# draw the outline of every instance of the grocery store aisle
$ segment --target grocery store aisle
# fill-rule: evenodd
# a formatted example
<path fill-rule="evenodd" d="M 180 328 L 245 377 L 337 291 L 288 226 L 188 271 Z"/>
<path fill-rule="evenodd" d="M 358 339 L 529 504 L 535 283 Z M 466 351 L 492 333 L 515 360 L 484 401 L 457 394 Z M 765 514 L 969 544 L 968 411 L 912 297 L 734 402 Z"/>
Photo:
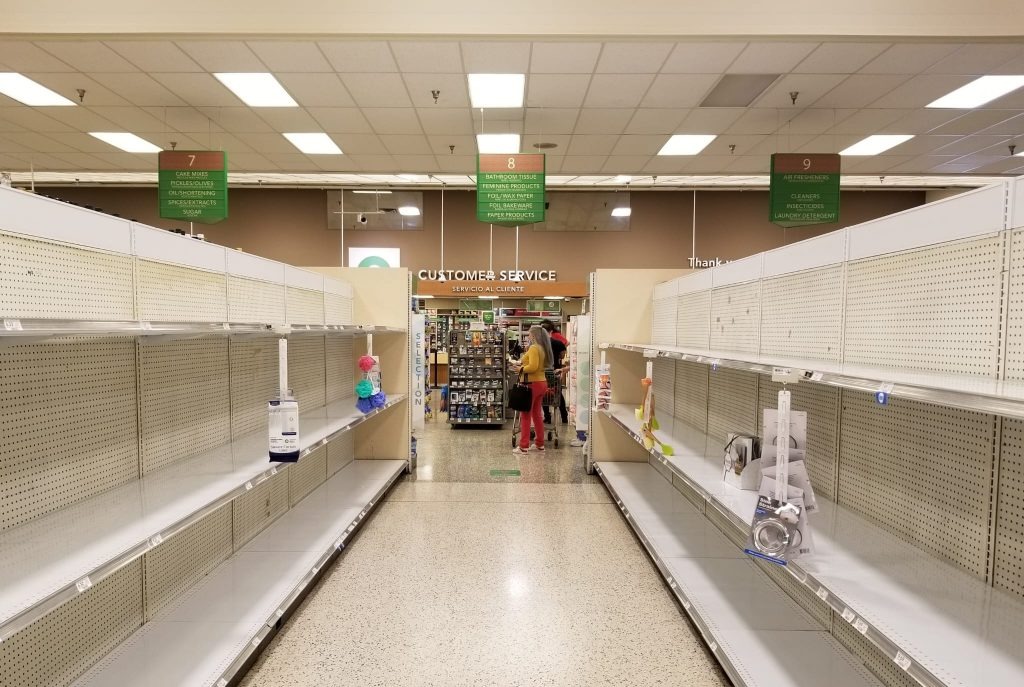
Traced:
<path fill-rule="evenodd" d="M 728 684 L 673 600 L 601 484 L 583 473 L 580 450 L 567 448 L 517 460 L 510 453 L 508 432 L 452 430 L 435 420 L 420 439 L 417 475 L 397 485 L 355 542 L 303 604 L 243 681 L 245 687 L 344 685 L 649 685 L 719 686 Z M 512 470 L 518 464 L 522 477 L 490 475 L 490 470 Z"/>

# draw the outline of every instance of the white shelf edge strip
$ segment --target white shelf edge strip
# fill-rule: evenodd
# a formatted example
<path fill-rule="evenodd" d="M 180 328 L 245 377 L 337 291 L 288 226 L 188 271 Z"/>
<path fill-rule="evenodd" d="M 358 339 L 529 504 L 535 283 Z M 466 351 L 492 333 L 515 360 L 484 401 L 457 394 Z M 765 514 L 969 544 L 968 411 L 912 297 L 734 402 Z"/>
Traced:
<path fill-rule="evenodd" d="M 228 444 L 164 468 L 133 482 L 110 490 L 0 533 L 0 549 L 4 550 L 7 561 L 0 569 L 0 641 L 4 640 L 144 554 L 211 512 L 250 490 L 292 464 L 288 463 L 271 463 L 265 452 L 265 432 L 257 431 Z M 210 494 L 199 494 L 200 501 L 173 509 L 188 496 L 183 493 L 160 505 L 156 512 L 143 514 L 156 521 L 150 527 L 139 530 L 115 545 L 108 542 L 117 523 L 108 531 L 85 532 L 78 536 L 66 527 L 68 523 L 89 526 L 93 520 L 85 513 L 91 505 L 115 499 L 131 490 L 142 503 L 152 496 L 160 480 L 170 480 L 172 489 L 176 482 L 194 494 L 193 486 L 208 487 L 217 474 L 199 476 L 195 485 L 182 485 L 188 477 L 185 473 L 189 463 L 200 463 L 212 456 L 235 451 L 252 452 L 241 468 L 228 474 L 226 485 L 215 485 Z M 328 414 L 354 402 L 349 398 L 303 413 L 299 418 L 303 446 L 299 460 L 342 434 L 405 401 L 407 394 L 398 394 L 389 397 L 386 405 L 363 415 L 354 409 L 347 415 L 331 418 Z M 85 543 L 86 548 L 95 541 L 111 550 L 78 556 L 85 559 L 71 569 L 60 570 L 61 556 L 47 557 L 31 570 L 17 568 L 16 563 L 30 557 L 33 543 L 38 541 L 41 528 L 47 530 L 43 537 L 54 536 L 61 540 L 53 544 Z M 316 421 L 324 425 L 309 433 L 301 428 Z M 29 549 L 24 557 L 11 552 L 16 545 Z M 39 582 L 39 575 L 50 572 L 50 579 Z M 63 516 L 65 523 L 53 524 Z M 82 517 L 72 517 L 75 512 L 83 513 Z"/>
<path fill-rule="evenodd" d="M 278 325 L 262 323 L 206 322 L 161 322 L 138 320 L 120 321 L 67 320 L 45 319 L 8 318 L 0 320 L 0 338 L 7 338 L 18 344 L 28 339 L 39 339 L 76 336 L 137 336 L 145 338 L 153 338 L 183 336 L 226 336 L 249 335 L 283 336 L 308 334 L 362 336 L 373 333 L 395 333 L 407 331 L 389 327 L 377 328 L 350 324 Z"/>
<path fill-rule="evenodd" d="M 173 637 L 160 643 L 161 654 L 186 653 L 190 656 L 176 656 L 176 662 L 206 673 L 198 684 L 217 685 L 230 683 L 252 656 L 266 647 L 265 640 L 274 630 L 281 618 L 296 606 L 298 601 L 356 534 L 384 496 L 401 476 L 408 461 L 395 460 L 355 460 L 325 481 L 261 532 L 265 533 L 274 528 L 308 528 L 311 521 L 304 517 L 305 504 L 314 507 L 322 492 L 349 480 L 349 486 L 370 482 L 383 482 L 366 501 L 361 498 L 357 507 L 340 507 L 337 515 L 326 523 L 321 538 L 330 542 L 326 547 L 301 550 L 254 551 L 250 548 L 256 538 L 249 542 L 140 628 L 73 684 L 91 685 L 123 684 L 126 677 L 134 684 L 165 684 L 167 676 L 157 675 L 146 677 L 135 671 L 161 671 L 159 661 L 152 661 L 150 645 L 136 640 L 162 624 L 175 625 Z M 247 576 L 246 584 L 258 592 L 245 599 L 248 605 L 245 611 L 234 608 L 235 618 L 182 619 L 178 614 L 196 603 L 190 596 L 205 585 L 216 586 L 221 575 L 231 578 L 233 564 L 246 555 L 269 558 L 288 558 L 289 570 L 300 570 L 299 574 L 285 580 Z M 196 643 L 189 640 L 189 628 L 196 629 L 208 623 L 216 624 L 219 642 Z M 359 469 L 371 466 L 377 474 L 373 479 L 358 476 Z M 200 612 L 207 612 L 209 607 L 200 605 Z M 131 677 L 123 674 L 126 669 L 132 669 Z"/>
<path fill-rule="evenodd" d="M 933 373 L 840 364 L 826 361 L 771 359 L 753 355 L 748 357 L 732 352 L 706 351 L 643 343 L 601 343 L 601 349 L 616 349 L 641 353 L 649 357 L 658 357 L 771 375 L 775 368 L 785 368 L 795 371 L 803 381 L 871 393 L 884 391 L 892 398 L 902 398 L 938 405 L 994 414 L 1007 417 L 1024 419 L 1024 382 L 1007 381 L 962 375 Z"/>
<path fill-rule="evenodd" d="M 968 645 L 969 636 L 962 630 L 957 615 L 945 621 L 945 637 L 932 640 L 936 645 L 926 653 L 929 635 L 920 628 L 927 626 L 933 634 L 943 619 L 922 596 L 915 604 L 914 621 L 921 621 L 920 613 L 933 612 L 933 617 L 915 632 L 903 632 L 909 639 L 894 639 L 880 613 L 902 608 L 906 615 L 908 600 L 916 598 L 906 591 L 917 588 L 892 582 L 889 586 L 903 591 L 903 596 L 882 601 L 879 608 L 843 593 L 829 575 L 814 572 L 815 560 L 822 561 L 820 549 L 834 547 L 838 553 L 842 550 L 815 522 L 843 520 L 870 529 L 879 547 L 884 543 L 901 552 L 901 558 L 892 563 L 922 562 L 942 571 L 943 579 L 948 581 L 947 596 L 955 587 L 954 580 L 970 588 L 963 595 L 980 599 L 985 610 L 997 606 L 1004 615 L 1003 626 L 1015 628 L 1018 635 L 1016 663 L 997 649 L 981 642 L 975 642 L 987 654 L 963 662 L 961 670 L 991 669 L 1012 672 L 1016 681 L 1024 681 L 1024 603 L 989 586 L 984 582 L 899 539 L 820 495 L 818 499 L 822 512 L 811 516 L 811 525 L 818 551 L 803 562 L 798 560 L 785 567 L 791 576 L 829 605 L 840 617 L 851 624 L 889 658 L 901 665 L 908 675 L 926 687 L 973 685 L 972 679 L 942 678 L 939 674 L 949 674 L 949 668 L 941 666 L 939 658 L 948 659 L 951 651 Z M 755 491 L 743 491 L 721 482 L 721 462 L 685 448 L 675 441 L 668 441 L 676 450 L 674 456 L 665 456 L 655 448 L 647 451 L 650 455 L 701 496 L 708 505 L 724 516 L 744 535 L 749 534 L 749 524 L 757 497 Z M 609 411 L 600 411 L 643 448 L 643 442 L 632 406 L 614 405 Z M 852 584 L 850 566 L 856 561 L 847 561 L 846 574 L 837 577 L 838 583 Z M 657 434 L 663 442 L 669 435 L 663 431 Z M 707 436 L 691 428 L 694 437 Z M 881 590 L 876 587 L 872 594 L 877 599 Z M 697 474 L 698 469 L 707 474 L 704 478 Z M 686 467 L 687 462 L 694 463 L 689 471 Z"/>
<path fill-rule="evenodd" d="M 644 516 L 642 511 L 636 514 L 631 511 L 630 499 L 638 497 L 620 493 L 615 484 L 616 477 L 606 473 L 600 461 L 594 467 L 626 520 L 688 615 L 697 627 L 706 643 L 733 683 L 741 687 L 782 684 L 773 682 L 783 676 L 768 677 L 761 681 L 747 681 L 744 676 L 761 677 L 759 671 L 745 664 L 745 660 L 756 661 L 756 653 L 746 656 L 742 653 L 750 647 L 742 644 L 738 646 L 728 641 L 729 625 L 721 627 L 714 617 L 704 617 L 705 613 L 711 616 L 713 605 L 703 603 L 689 587 L 687 580 L 675 573 L 644 528 Z M 808 679 L 816 679 L 818 684 L 830 683 L 848 685 L 852 683 L 882 687 L 880 683 L 844 648 L 840 647 L 830 639 L 824 646 L 831 646 L 835 652 L 835 659 L 827 662 L 828 674 L 812 676 L 800 675 L 800 684 L 815 684 Z M 632 464 L 628 467 L 640 467 L 664 482 L 666 487 L 673 492 L 671 497 L 689 509 L 694 507 L 648 464 Z M 789 604 L 795 615 L 806 616 L 806 612 L 801 609 L 780 589 L 772 585 L 766 578 L 765 582 L 784 600 L 782 608 Z M 806 665 L 797 668 L 801 661 L 786 661 L 784 655 L 777 655 L 774 662 L 793 670 L 809 670 Z M 809 650 L 804 641 L 792 644 L 794 652 L 802 653 Z M 802 629 L 801 634 L 830 635 L 825 628 L 810 631 Z M 750 600 L 747 594 L 740 594 L 740 603 Z M 848 667 L 848 671 L 837 670 L 843 663 Z M 798 677 L 788 674 L 789 680 Z M 757 637 L 756 630 L 750 636 Z M 734 558 L 726 560 L 744 560 Z"/>

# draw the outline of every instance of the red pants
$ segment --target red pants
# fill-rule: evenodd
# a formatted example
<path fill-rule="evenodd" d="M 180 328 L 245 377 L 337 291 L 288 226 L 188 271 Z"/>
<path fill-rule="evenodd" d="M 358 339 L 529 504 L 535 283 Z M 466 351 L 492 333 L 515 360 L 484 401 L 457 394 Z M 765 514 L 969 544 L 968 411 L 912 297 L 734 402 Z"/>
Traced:
<path fill-rule="evenodd" d="M 522 450 L 527 450 L 530 443 L 531 419 L 535 428 L 536 436 L 535 444 L 539 448 L 544 448 L 544 440 L 543 401 L 548 389 L 547 381 L 529 383 L 532 393 L 531 411 L 521 414 L 521 422 L 519 446 Z"/>

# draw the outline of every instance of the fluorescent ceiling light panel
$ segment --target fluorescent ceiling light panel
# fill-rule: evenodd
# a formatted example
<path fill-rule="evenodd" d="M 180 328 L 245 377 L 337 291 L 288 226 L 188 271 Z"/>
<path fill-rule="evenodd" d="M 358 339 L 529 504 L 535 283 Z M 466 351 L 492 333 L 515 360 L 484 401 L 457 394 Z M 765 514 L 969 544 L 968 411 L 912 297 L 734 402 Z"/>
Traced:
<path fill-rule="evenodd" d="M 36 107 L 47 106 L 76 106 L 74 102 L 44 86 L 16 72 L 0 72 L 0 92 L 9 97 L 23 104 Z"/>
<path fill-rule="evenodd" d="M 420 212 L 419 208 L 414 206 L 403 206 L 398 208 L 399 215 L 410 217 L 411 216 L 419 216 Z"/>
<path fill-rule="evenodd" d="M 913 135 L 872 135 L 860 141 L 841 151 L 839 155 L 854 156 L 867 156 L 879 154 L 913 138 Z"/>
<path fill-rule="evenodd" d="M 403 180 L 409 182 L 424 183 L 429 181 L 430 179 L 428 175 L 410 174 L 399 174 L 398 177 Z"/>
<path fill-rule="evenodd" d="M 215 73 L 214 76 L 219 80 L 249 107 L 298 107 L 297 103 L 287 92 L 272 74 L 264 72 L 252 72 L 250 73 Z"/>
<path fill-rule="evenodd" d="M 484 295 L 479 297 L 480 299 L 493 300 L 497 300 L 499 296 L 488 296 Z"/>
<path fill-rule="evenodd" d="M 780 74 L 728 74 L 723 76 L 700 104 L 700 107 L 747 107 L 753 102 L 770 86 L 779 78 Z"/>
<path fill-rule="evenodd" d="M 468 83 L 472 108 L 521 108 L 524 102 L 525 74 L 468 74 Z"/>
<path fill-rule="evenodd" d="M 393 192 L 389 190 L 353 190 L 352 192 L 356 194 L 370 194 L 375 195 L 386 194 L 390 194 Z"/>
<path fill-rule="evenodd" d="M 619 175 L 614 178 L 614 183 L 624 184 L 632 182 L 632 176 L 628 175 Z"/>
<path fill-rule="evenodd" d="M 698 154 L 718 136 L 714 135 L 703 135 L 678 134 L 672 135 L 657 154 L 662 156 L 675 155 L 694 155 Z"/>
<path fill-rule="evenodd" d="M 981 77 L 959 88 L 927 105 L 928 108 L 974 109 L 1024 86 L 1024 75 L 996 75 Z"/>
<path fill-rule="evenodd" d="M 342 151 L 328 135 L 324 133 L 284 133 L 283 136 L 287 139 L 298 149 L 303 153 L 310 155 L 330 154 L 337 155 L 341 155 Z"/>
<path fill-rule="evenodd" d="M 627 207 L 620 207 L 612 209 L 611 216 L 616 217 L 629 217 L 631 214 L 631 208 Z"/>
<path fill-rule="evenodd" d="M 133 153 L 159 153 L 162 149 L 148 141 L 134 134 L 125 132 L 89 132 L 90 135 L 126 152 Z"/>
<path fill-rule="evenodd" d="M 518 154 L 520 151 L 520 134 L 477 134 L 478 152 L 482 154 Z"/>
<path fill-rule="evenodd" d="M 420 295 L 416 294 L 418 295 L 414 295 L 414 298 L 421 299 L 432 299 L 436 297 L 432 295 Z"/>

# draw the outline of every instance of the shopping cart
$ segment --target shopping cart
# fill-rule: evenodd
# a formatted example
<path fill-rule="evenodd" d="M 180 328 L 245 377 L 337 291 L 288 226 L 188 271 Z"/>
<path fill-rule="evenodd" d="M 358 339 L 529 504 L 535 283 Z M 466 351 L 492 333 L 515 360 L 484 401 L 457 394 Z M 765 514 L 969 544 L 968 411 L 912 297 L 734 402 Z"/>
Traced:
<path fill-rule="evenodd" d="M 543 405 L 549 409 L 550 422 L 544 425 L 547 441 L 552 443 L 556 449 L 559 445 L 559 438 L 557 420 L 562 389 L 562 378 L 565 370 L 546 370 L 548 389 L 544 397 Z M 521 414 L 518 410 L 513 413 L 512 436 L 512 447 L 514 448 L 518 443 L 521 426 Z M 535 436 L 535 429 L 531 427 L 531 441 Z"/>

